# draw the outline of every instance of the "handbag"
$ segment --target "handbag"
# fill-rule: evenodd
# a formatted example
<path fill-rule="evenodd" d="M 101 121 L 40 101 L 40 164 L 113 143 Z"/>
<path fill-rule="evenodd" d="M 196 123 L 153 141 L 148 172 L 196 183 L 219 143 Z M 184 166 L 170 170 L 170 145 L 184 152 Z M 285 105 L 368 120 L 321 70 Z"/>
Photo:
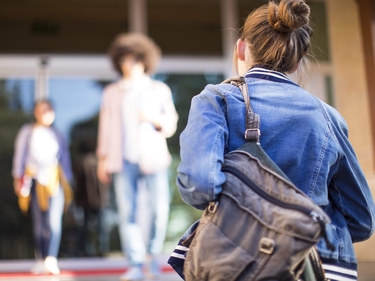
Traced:
<path fill-rule="evenodd" d="M 260 117 L 252 111 L 248 90 L 244 77 L 235 77 L 222 82 L 232 84 L 241 88 L 246 106 L 246 130 L 244 134 L 247 142 L 239 148 L 225 155 L 222 170 L 226 176 L 226 181 L 222 187 L 222 191 L 217 200 L 209 203 L 208 207 L 204 210 L 198 225 L 192 234 L 180 244 L 187 249 L 183 255 L 180 251 L 180 257 L 184 259 L 182 277 L 189 281 L 207 280 L 212 281 L 254 281 L 258 280 L 281 281 L 313 280 L 324 281 L 324 272 L 318 262 L 311 262 L 311 257 L 318 257 L 316 252 L 315 245 L 321 238 L 325 238 L 328 246 L 333 247 L 328 240 L 325 230 L 325 225 L 331 221 L 323 210 L 292 183 L 276 164 L 271 160 L 259 144 L 260 129 L 259 131 Z"/>
<path fill-rule="evenodd" d="M 139 131 L 139 154 L 140 152 L 139 165 L 140 169 L 143 174 L 153 174 L 159 171 L 167 169 L 172 162 L 172 158 L 169 151 L 166 139 L 160 131 L 157 131 L 150 123 L 144 122 L 140 124 Z"/>

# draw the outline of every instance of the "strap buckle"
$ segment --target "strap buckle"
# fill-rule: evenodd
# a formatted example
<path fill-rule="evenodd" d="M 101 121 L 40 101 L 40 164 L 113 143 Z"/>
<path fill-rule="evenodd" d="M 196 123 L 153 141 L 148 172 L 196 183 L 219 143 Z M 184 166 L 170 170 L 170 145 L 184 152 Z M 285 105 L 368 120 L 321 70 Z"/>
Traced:
<path fill-rule="evenodd" d="M 259 243 L 259 251 L 264 253 L 270 255 L 273 253 L 275 246 L 275 242 L 274 240 L 267 237 L 262 237 Z"/>
<path fill-rule="evenodd" d="M 258 145 L 260 142 L 259 143 L 260 136 L 261 134 L 260 129 L 256 128 L 258 129 L 246 129 L 245 133 L 244 134 L 244 138 L 248 141 L 256 141 Z"/>

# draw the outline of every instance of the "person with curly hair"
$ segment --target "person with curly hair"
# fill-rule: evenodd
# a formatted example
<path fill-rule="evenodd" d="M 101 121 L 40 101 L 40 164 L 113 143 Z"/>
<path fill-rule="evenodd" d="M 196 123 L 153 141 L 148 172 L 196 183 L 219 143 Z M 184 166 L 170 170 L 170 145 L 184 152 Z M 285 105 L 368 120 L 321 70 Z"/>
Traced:
<path fill-rule="evenodd" d="M 106 184 L 113 180 L 119 217 L 119 235 L 123 252 L 130 260 L 130 269 L 120 276 L 120 280 L 139 280 L 144 278 L 144 265 L 147 264 L 148 273 L 152 275 L 159 275 L 159 267 L 154 256 L 161 252 L 165 238 L 168 219 L 170 198 L 169 189 L 168 169 L 171 162 L 171 157 L 165 140 L 176 132 L 178 115 L 175 109 L 170 88 L 165 83 L 155 80 L 150 77 L 154 72 L 161 55 L 160 49 L 153 40 L 143 34 L 133 33 L 125 33 L 117 35 L 110 47 L 109 52 L 114 67 L 121 76 L 120 80 L 107 86 L 104 90 L 99 119 L 99 125 L 97 155 L 99 159 L 97 172 L 99 180 Z M 139 210 L 137 199 L 139 188 L 138 184 L 140 179 L 144 180 L 149 195 L 151 208 L 150 231 L 149 243 L 145 246 L 142 230 L 137 220 L 137 214 Z"/>

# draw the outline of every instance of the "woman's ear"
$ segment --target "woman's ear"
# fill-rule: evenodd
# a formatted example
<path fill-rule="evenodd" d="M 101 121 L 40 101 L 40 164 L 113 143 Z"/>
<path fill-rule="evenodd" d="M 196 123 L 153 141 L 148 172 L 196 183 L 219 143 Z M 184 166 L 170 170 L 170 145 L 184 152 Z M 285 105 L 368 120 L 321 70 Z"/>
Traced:
<path fill-rule="evenodd" d="M 241 61 L 245 61 L 245 54 L 246 46 L 246 42 L 241 39 L 238 39 L 237 42 L 237 46 L 236 44 L 237 48 L 236 47 L 237 54 L 237 58 Z"/>
<path fill-rule="evenodd" d="M 290 74 L 291 74 L 298 70 L 299 66 L 300 66 L 300 62 L 298 62 L 293 68 L 292 70 L 287 73 Z"/>

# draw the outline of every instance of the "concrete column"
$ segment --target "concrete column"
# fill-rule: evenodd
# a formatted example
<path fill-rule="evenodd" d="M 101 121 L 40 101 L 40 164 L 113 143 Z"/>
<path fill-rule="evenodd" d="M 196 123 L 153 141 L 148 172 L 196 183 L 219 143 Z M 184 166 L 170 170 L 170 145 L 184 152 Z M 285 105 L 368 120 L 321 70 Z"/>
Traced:
<path fill-rule="evenodd" d="M 44 99 L 48 98 L 48 82 L 49 78 L 48 71 L 48 58 L 43 58 L 43 56 L 40 60 L 40 65 L 37 74 L 35 86 L 35 95 L 34 99 L 37 100 Z"/>
<path fill-rule="evenodd" d="M 221 17 L 222 35 L 222 39 L 223 55 L 226 67 L 224 68 L 226 69 L 225 74 L 226 78 L 232 77 L 235 73 L 233 69 L 233 54 L 235 43 L 237 38 L 238 22 L 238 0 L 221 0 L 220 4 L 221 6 Z"/>
<path fill-rule="evenodd" d="M 349 138 L 353 146 L 363 170 L 364 170 L 373 193 L 375 193 L 374 152 L 371 124 L 371 118 L 367 84 L 366 77 L 365 56 L 363 50 L 363 39 L 361 35 L 361 26 L 358 6 L 356 0 L 327 0 L 327 10 L 331 52 L 332 56 L 333 84 L 335 96 L 336 107 L 346 120 L 349 128 Z M 373 238 L 365 242 L 356 244 L 356 252 L 359 261 L 375 261 L 373 250 L 375 246 L 375 240 Z"/>
<path fill-rule="evenodd" d="M 373 159 L 374 152 L 372 144 L 371 122 L 367 83 L 366 80 L 365 56 L 364 55 L 358 6 L 355 0 L 327 0 L 327 7 L 333 71 L 333 83 L 336 103 L 336 107 L 347 121 L 349 128 L 349 136 L 350 140 L 353 145 L 363 169 L 368 174 L 374 173 L 374 163 Z"/>
<path fill-rule="evenodd" d="M 367 87 L 371 120 L 372 136 L 375 132 L 375 112 L 374 108 L 375 104 L 375 42 L 375 2 L 372 0 L 356 0 L 359 10 L 360 19 L 361 27 L 361 33 L 363 41 L 363 50 L 365 58 L 365 63 L 366 79 Z M 373 138 L 373 147 L 375 147 L 375 138 Z M 375 160 L 375 155 L 373 155 L 373 156 Z"/>
<path fill-rule="evenodd" d="M 147 0 L 129 0 L 129 31 L 132 32 L 138 32 L 146 34 L 148 33 L 148 25 L 147 4 Z"/>

